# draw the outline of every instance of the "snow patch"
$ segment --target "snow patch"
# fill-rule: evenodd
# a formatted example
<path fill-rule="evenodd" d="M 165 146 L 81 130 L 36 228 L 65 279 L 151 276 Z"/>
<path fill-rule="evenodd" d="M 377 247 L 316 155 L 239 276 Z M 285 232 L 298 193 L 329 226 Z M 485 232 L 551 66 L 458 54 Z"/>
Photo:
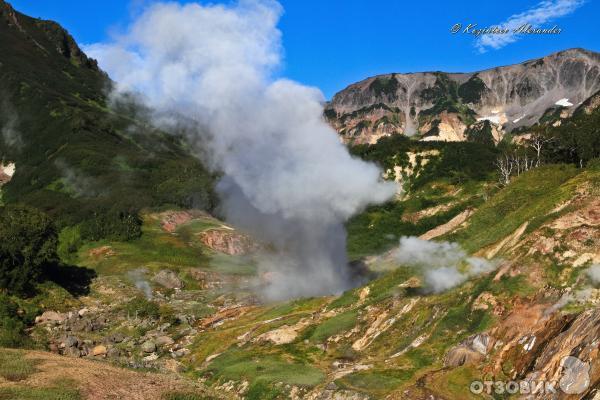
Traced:
<path fill-rule="evenodd" d="M 563 98 L 559 100 L 554 104 L 561 106 L 566 107 L 574 106 L 573 105 L 573 103 L 569 102 L 569 99 L 567 98 Z"/>

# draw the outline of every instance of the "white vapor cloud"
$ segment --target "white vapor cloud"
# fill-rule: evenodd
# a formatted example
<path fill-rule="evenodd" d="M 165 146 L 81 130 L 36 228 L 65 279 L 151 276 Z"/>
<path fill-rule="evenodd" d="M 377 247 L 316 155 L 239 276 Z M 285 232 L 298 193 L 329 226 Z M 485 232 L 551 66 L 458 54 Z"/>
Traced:
<path fill-rule="evenodd" d="M 583 0 L 544 0 L 532 8 L 523 12 L 513 15 L 503 22 L 496 25 L 500 27 L 507 28 L 511 31 L 505 34 L 485 34 L 480 36 L 476 41 L 475 46 L 480 52 L 484 52 L 490 49 L 499 49 L 518 40 L 521 35 L 512 31 L 524 25 L 529 24 L 536 27 L 572 13 L 586 2 Z"/>
<path fill-rule="evenodd" d="M 457 286 L 472 277 L 490 272 L 496 268 L 496 264 L 480 257 L 469 257 L 459 244 L 450 242 L 438 242 L 423 240 L 417 237 L 401 237 L 399 247 L 394 250 L 393 255 L 398 263 L 407 266 L 417 267 L 422 271 L 426 288 L 435 293 L 442 292 Z"/>
<path fill-rule="evenodd" d="M 596 264 L 591 265 L 586 271 L 587 276 L 589 277 L 593 284 L 597 285 L 600 284 L 600 263 L 596 263 Z"/>
<path fill-rule="evenodd" d="M 153 4 L 140 14 L 126 32 L 109 43 L 94 44 L 84 48 L 116 82 L 116 96 L 126 92 L 137 92 L 146 105 L 156 110 L 156 120 L 171 127 L 193 122 L 185 126 L 191 142 L 199 145 L 197 151 L 205 156 L 213 170 L 224 173 L 217 187 L 226 219 L 270 245 L 271 254 L 263 254 L 259 260 L 261 272 L 275 272 L 265 293 L 267 298 L 274 299 L 330 293 L 346 289 L 353 283 L 347 268 L 345 220 L 368 205 L 385 201 L 395 194 L 395 184 L 381 181 L 381 172 L 376 166 L 351 157 L 334 130 L 325 123 L 322 116 L 324 98 L 319 90 L 289 80 L 273 78 L 282 58 L 281 33 L 276 27 L 283 8 L 274 0 L 242 0 L 227 5 L 162 3 Z"/>
<path fill-rule="evenodd" d="M 20 132 L 18 129 L 19 121 L 16 113 L 14 109 L 7 99 L 0 97 L 0 139 L 7 146 L 16 150 L 21 150 L 23 146 L 23 140 Z"/>

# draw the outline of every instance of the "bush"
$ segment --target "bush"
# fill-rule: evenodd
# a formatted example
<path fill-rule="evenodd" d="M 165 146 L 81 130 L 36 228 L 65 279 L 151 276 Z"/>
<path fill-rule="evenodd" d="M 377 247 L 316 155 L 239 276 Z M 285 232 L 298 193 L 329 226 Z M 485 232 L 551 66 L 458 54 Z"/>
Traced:
<path fill-rule="evenodd" d="M 19 307 L 10 297 L 4 294 L 0 294 L 0 347 L 8 347 L 13 348 L 25 346 L 28 342 L 28 339 L 25 333 L 26 325 L 19 313 Z"/>
<path fill-rule="evenodd" d="M 0 209 L 0 287 L 11 293 L 22 295 L 29 293 L 40 276 L 45 265 L 55 264 L 58 260 L 57 251 L 58 236 L 53 223 L 46 215 L 35 209 L 25 206 L 8 206 Z"/>
<path fill-rule="evenodd" d="M 105 239 L 120 241 L 125 241 L 137 238 L 141 236 L 141 232 L 142 220 L 136 212 L 132 211 L 113 211 L 106 213 L 99 213 L 93 218 L 84 222 L 81 227 L 81 237 L 88 240 L 96 241 L 101 239 Z"/>
<path fill-rule="evenodd" d="M 152 301 L 150 301 L 142 297 L 137 297 L 126 303 L 125 310 L 130 317 L 150 318 L 157 319 L 160 317 L 160 308 L 158 304 Z"/>

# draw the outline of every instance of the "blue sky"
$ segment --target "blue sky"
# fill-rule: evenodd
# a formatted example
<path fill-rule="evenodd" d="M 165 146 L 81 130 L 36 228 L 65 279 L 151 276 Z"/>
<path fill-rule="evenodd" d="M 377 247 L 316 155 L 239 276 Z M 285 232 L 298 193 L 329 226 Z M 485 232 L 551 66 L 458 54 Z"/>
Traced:
<path fill-rule="evenodd" d="M 600 0 L 489 1 L 452 1 L 348 0 L 280 0 L 285 10 L 280 23 L 285 51 L 285 62 L 281 75 L 321 89 L 328 98 L 349 84 L 373 75 L 392 72 L 443 71 L 471 71 L 519 62 L 571 47 L 581 47 L 600 52 L 600 36 L 597 29 L 600 12 Z M 106 40 L 111 33 L 124 29 L 132 17 L 148 0 L 106 0 L 102 1 L 60 0 L 47 1 L 33 0 L 8 0 L 16 9 L 29 15 L 57 21 L 70 31 L 78 42 L 89 44 Z M 451 35 L 450 28 L 457 23 L 466 24 L 475 23 L 482 27 L 501 24 L 516 20 L 544 21 L 542 27 L 559 26 L 563 32 L 558 35 L 521 35 L 515 42 L 486 44 L 482 53 L 481 44 L 473 35 L 464 34 Z"/>

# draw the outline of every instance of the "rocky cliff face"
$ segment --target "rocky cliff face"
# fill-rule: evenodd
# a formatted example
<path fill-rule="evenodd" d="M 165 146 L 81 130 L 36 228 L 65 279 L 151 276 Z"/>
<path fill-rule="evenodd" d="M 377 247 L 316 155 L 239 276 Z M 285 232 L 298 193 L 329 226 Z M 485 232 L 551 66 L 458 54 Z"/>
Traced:
<path fill-rule="evenodd" d="M 351 85 L 335 95 L 325 110 L 325 117 L 338 131 L 346 143 L 374 143 L 382 136 L 394 134 L 419 135 L 422 140 L 435 140 L 454 141 L 475 140 L 482 133 L 481 122 L 488 121 L 490 129 L 483 129 L 492 141 L 498 142 L 505 132 L 532 125 L 544 118 L 554 114 L 563 118 L 571 114 L 580 104 L 600 90 L 600 54 L 582 49 L 571 49 L 519 64 L 470 73 L 455 73 L 431 72 L 404 74 L 391 74 L 372 77 Z"/>

